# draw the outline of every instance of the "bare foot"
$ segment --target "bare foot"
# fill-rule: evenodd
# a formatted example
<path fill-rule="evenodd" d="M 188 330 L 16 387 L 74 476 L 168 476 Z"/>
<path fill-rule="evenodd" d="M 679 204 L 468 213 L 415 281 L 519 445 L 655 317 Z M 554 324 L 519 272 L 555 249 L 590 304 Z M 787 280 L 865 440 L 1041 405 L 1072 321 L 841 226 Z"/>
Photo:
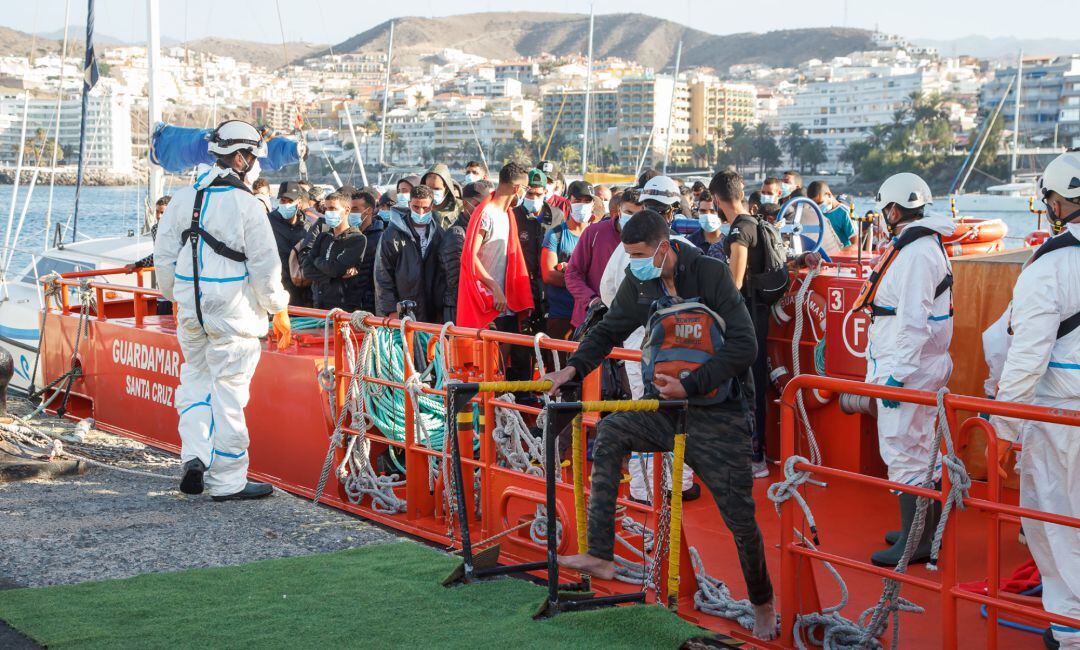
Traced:
<path fill-rule="evenodd" d="M 606 561 L 588 554 L 581 554 L 570 556 L 558 556 L 558 564 L 562 567 L 567 568 L 591 575 L 598 578 L 606 580 L 610 580 L 614 578 L 615 566 L 613 561 Z"/>
<path fill-rule="evenodd" d="M 771 600 L 767 603 L 754 606 L 755 619 L 753 633 L 754 637 L 764 640 L 775 640 L 778 636 L 778 624 L 774 600 Z"/>

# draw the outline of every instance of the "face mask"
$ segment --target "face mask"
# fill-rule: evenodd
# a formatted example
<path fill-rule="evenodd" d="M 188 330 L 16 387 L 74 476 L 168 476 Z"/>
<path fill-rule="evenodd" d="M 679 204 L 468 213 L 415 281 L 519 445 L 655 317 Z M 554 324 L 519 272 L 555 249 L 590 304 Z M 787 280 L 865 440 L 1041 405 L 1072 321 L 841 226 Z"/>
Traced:
<path fill-rule="evenodd" d="M 397 207 L 408 207 L 410 197 L 410 193 L 397 193 Z"/>
<path fill-rule="evenodd" d="M 605 215 L 609 213 L 610 211 L 610 201 L 608 200 L 602 200 L 603 211 Z"/>
<path fill-rule="evenodd" d="M 653 259 L 656 253 L 659 249 L 659 244 L 653 255 L 647 258 L 633 259 L 629 259 L 629 267 L 633 275 L 640 281 L 648 281 L 660 278 L 662 269 L 653 265 Z M 666 261 L 666 252 L 664 259 Z"/>
<path fill-rule="evenodd" d="M 297 210 L 297 206 L 294 202 L 293 204 L 280 204 L 277 209 L 280 215 L 285 219 L 292 219 L 295 215 Z"/>
<path fill-rule="evenodd" d="M 246 185 L 251 186 L 259 178 L 261 171 L 261 166 L 257 157 L 255 158 L 244 175 L 244 181 Z"/>
<path fill-rule="evenodd" d="M 546 185 L 546 198 L 549 198 L 555 194 L 555 185 L 552 183 Z"/>
<path fill-rule="evenodd" d="M 760 201 L 761 205 L 769 205 L 776 204 L 778 198 L 774 195 L 768 194 L 760 194 Z"/>
<path fill-rule="evenodd" d="M 342 221 L 341 213 L 337 211 L 328 211 L 324 213 L 323 218 L 326 224 L 332 228 L 338 227 Z"/>
<path fill-rule="evenodd" d="M 465 178 L 466 184 L 473 183 L 481 180 L 481 176 L 477 174 L 471 173 L 466 173 Z"/>
<path fill-rule="evenodd" d="M 791 184 L 787 183 L 781 183 L 781 198 L 786 198 L 793 192 L 795 188 Z"/>
<path fill-rule="evenodd" d="M 431 222 L 432 218 L 432 214 L 430 211 L 424 214 L 420 214 L 414 211 L 410 211 L 410 216 L 411 220 L 417 225 L 425 225 Z"/>
<path fill-rule="evenodd" d="M 350 227 L 357 228 L 360 226 L 364 218 L 362 213 L 351 212 L 349 215 L 348 220 Z"/>
<path fill-rule="evenodd" d="M 577 203 L 571 205 L 571 217 L 579 223 L 583 223 L 591 215 L 592 207 L 592 203 Z"/>
<path fill-rule="evenodd" d="M 544 201 L 543 198 L 532 198 L 526 197 L 523 201 L 523 206 L 529 214 L 536 214 L 540 212 L 543 206 Z"/>
<path fill-rule="evenodd" d="M 393 212 L 389 209 L 379 210 L 378 216 L 384 221 L 389 222 L 393 216 Z"/>
<path fill-rule="evenodd" d="M 709 214 L 703 213 L 698 216 L 699 222 L 703 230 L 710 233 L 713 233 L 717 231 L 721 228 L 721 220 L 718 214 Z"/>
<path fill-rule="evenodd" d="M 631 218 L 634 216 L 633 213 L 622 212 L 619 217 L 619 222 L 620 230 L 624 228 Z"/>
<path fill-rule="evenodd" d="M 446 196 L 445 190 L 433 190 L 433 205 L 441 205 Z"/>

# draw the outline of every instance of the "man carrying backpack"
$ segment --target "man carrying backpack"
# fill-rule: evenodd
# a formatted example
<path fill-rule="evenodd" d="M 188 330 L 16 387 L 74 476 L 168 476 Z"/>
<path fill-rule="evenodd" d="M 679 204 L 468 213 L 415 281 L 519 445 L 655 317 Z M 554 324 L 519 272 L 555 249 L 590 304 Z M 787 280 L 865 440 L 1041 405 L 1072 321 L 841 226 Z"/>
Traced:
<path fill-rule="evenodd" d="M 767 641 L 776 637 L 776 615 L 761 533 L 755 519 L 750 462 L 750 433 L 742 404 L 753 390 L 745 376 L 757 353 L 753 324 L 725 263 L 703 255 L 698 247 L 670 240 L 668 222 L 653 210 L 644 210 L 633 217 L 621 231 L 621 244 L 631 257 L 627 274 L 602 321 L 590 330 L 563 370 L 546 375 L 555 392 L 568 381 L 581 380 L 598 367 L 609 352 L 639 327 L 648 325 L 656 300 L 694 302 L 697 315 L 709 315 L 724 326 L 723 342 L 704 363 L 690 363 L 676 373 L 665 374 L 658 363 L 645 395 L 665 399 L 688 399 L 686 461 L 709 488 L 734 538 L 749 596 L 755 611 L 754 635 Z M 653 452 L 672 450 L 678 416 L 672 412 L 616 412 L 599 421 L 594 448 L 588 523 L 589 553 L 559 558 L 560 565 L 608 580 L 614 576 L 614 509 L 625 457 L 632 451 Z M 648 355 L 654 340 L 651 336 L 643 354 Z M 685 349 L 686 357 L 692 357 L 693 349 Z"/>
<path fill-rule="evenodd" d="M 779 238 L 770 225 L 749 214 L 744 199 L 744 184 L 740 175 L 732 171 L 724 171 L 713 176 L 709 188 L 715 207 L 730 226 L 729 234 L 723 242 L 723 252 L 727 257 L 734 283 L 746 302 L 755 330 L 758 353 L 751 367 L 755 390 L 752 466 L 754 478 L 766 478 L 770 475 L 765 457 L 766 397 L 768 379 L 766 345 L 769 324 L 770 308 L 785 292 L 788 279 L 785 255 L 778 247 Z"/>

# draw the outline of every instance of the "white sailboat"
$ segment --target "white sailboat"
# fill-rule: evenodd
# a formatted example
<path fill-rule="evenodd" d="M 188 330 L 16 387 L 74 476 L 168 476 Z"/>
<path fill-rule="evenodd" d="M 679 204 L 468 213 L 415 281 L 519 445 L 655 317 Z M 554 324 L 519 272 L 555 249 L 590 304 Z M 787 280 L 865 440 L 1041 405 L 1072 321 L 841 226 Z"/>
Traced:
<path fill-rule="evenodd" d="M 42 384 L 37 360 L 40 338 L 40 322 L 44 297 L 40 279 L 48 274 L 122 267 L 150 254 L 153 248 L 151 237 L 131 231 L 125 235 L 77 240 L 78 234 L 73 229 L 71 242 L 63 242 L 63 231 L 58 229 L 57 234 L 40 252 L 20 248 L 18 241 L 11 241 L 2 252 L 4 261 L 3 273 L 0 277 L 0 345 L 13 356 L 15 372 L 8 390 L 25 393 Z M 158 0 L 148 0 L 148 44 L 150 129 L 161 118 L 154 85 L 159 45 Z M 163 185 L 163 174 L 160 168 L 151 163 L 151 198 L 159 196 Z M 11 260 L 17 253 L 30 257 L 30 262 L 13 273 L 9 273 Z M 117 276 L 110 276 L 111 281 L 126 284 L 135 283 L 135 275 Z M 87 20 L 88 30 L 87 39 L 88 49 L 92 43 L 93 18 L 92 6 Z M 54 138 L 58 137 L 60 104 L 58 100 Z M 65 28 L 64 46 L 61 55 L 61 70 L 66 52 L 67 37 Z M 13 194 L 13 202 L 18 191 L 19 176 L 17 172 Z M 63 77 L 57 92 L 63 93 Z M 23 123 L 25 129 L 27 115 L 24 110 Z M 32 182 L 27 190 L 32 193 L 34 186 Z M 65 26 L 69 13 L 65 8 Z M 25 216 L 25 206 L 20 223 Z"/>

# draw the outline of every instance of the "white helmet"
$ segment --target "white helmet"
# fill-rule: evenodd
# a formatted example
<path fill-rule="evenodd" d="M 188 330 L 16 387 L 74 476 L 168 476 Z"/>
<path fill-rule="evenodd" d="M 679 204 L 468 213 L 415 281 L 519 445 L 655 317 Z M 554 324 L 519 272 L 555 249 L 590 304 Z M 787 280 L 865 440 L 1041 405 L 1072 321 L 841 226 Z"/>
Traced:
<path fill-rule="evenodd" d="M 889 205 L 894 203 L 904 208 L 911 209 L 918 208 L 933 202 L 931 189 L 921 177 L 913 173 L 903 172 L 894 175 L 885 180 L 881 186 L 875 198 L 876 211 L 880 213 Z"/>
<path fill-rule="evenodd" d="M 210 134 L 208 149 L 209 153 L 219 156 L 231 154 L 241 150 L 247 150 L 251 152 L 257 157 L 265 157 L 267 153 L 266 142 L 261 132 L 254 126 L 247 122 L 240 120 L 228 120 L 223 122 Z"/>
<path fill-rule="evenodd" d="M 669 177 L 665 176 L 655 176 L 647 182 L 641 192 L 640 197 L 640 201 L 653 200 L 668 205 L 674 205 L 679 203 L 682 195 L 679 187 L 675 181 Z"/>
<path fill-rule="evenodd" d="M 1050 191 L 1055 192 L 1068 200 L 1080 198 L 1080 152 L 1073 151 L 1062 154 L 1048 164 L 1038 182 L 1041 197 L 1045 199 Z"/>

